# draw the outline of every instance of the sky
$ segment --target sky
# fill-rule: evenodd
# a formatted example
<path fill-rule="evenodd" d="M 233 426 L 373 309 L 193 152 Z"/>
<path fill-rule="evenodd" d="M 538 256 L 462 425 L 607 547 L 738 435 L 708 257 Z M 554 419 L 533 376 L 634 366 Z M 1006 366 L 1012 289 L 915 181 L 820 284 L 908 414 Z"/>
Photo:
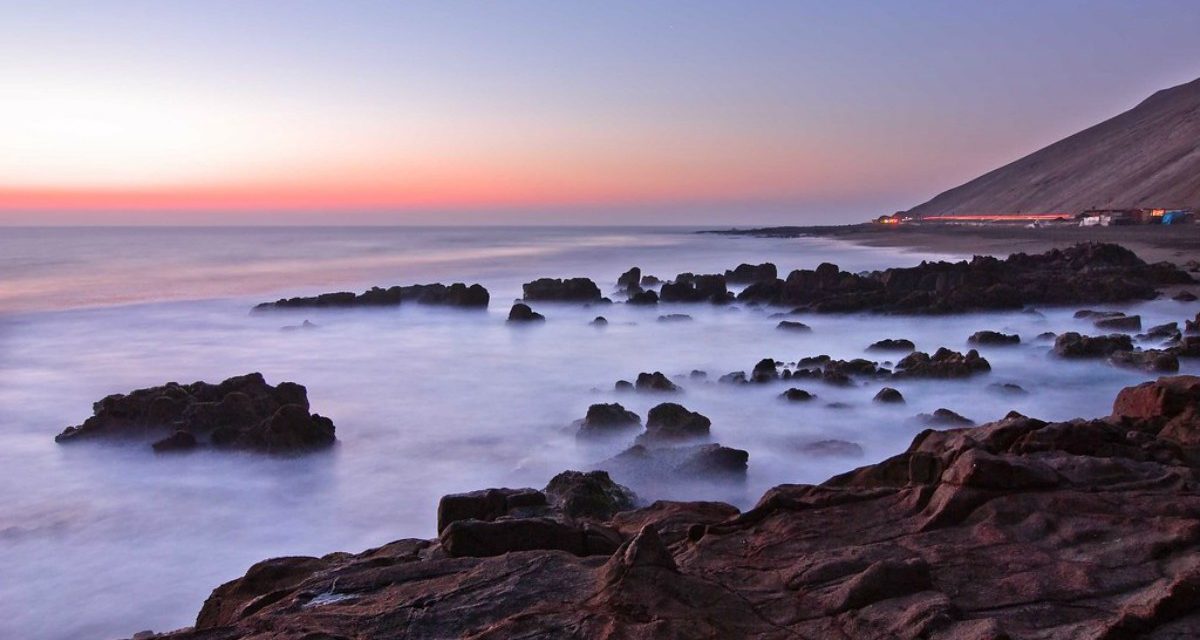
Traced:
<path fill-rule="evenodd" d="M 0 3 L 0 224 L 788 224 L 855 222 L 916 205 L 938 193 L 1128 108 L 1158 90 L 1200 77 L 1200 8 L 1195 0 L 1087 1 L 740 2 L 328 1 L 43 0 Z"/>

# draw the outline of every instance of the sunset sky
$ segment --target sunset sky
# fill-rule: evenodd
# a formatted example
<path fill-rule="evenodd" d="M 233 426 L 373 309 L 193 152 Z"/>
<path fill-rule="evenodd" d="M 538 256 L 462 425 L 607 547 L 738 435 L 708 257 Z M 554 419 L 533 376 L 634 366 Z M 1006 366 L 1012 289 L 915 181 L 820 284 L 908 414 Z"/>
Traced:
<path fill-rule="evenodd" d="M 1200 77 L 1200 13 L 1195 0 L 1002 2 L 354 2 L 173 0 L 9 3 L 0 6 L 0 224 L 555 223 L 728 224 L 859 220 L 915 205 L 938 192 L 1136 104 L 1153 91 Z"/>

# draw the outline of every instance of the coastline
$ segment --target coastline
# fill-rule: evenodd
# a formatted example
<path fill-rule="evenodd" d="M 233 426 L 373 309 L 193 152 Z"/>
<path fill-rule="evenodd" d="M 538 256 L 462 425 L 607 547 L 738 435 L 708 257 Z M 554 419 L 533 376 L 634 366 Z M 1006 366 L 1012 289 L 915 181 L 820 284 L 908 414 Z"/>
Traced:
<path fill-rule="evenodd" d="M 1126 246 L 1147 262 L 1167 261 L 1182 265 L 1200 254 L 1200 225 L 1088 227 L 1071 226 L 1030 228 L 1014 225 L 967 226 L 963 225 L 904 225 L 888 227 L 870 223 L 850 225 L 828 226 L 797 226 L 711 231 L 706 233 L 784 238 L 791 237 L 829 238 L 861 246 L 899 248 L 936 253 L 959 253 L 1004 256 L 1017 252 L 1033 253 L 1068 247 L 1081 242 L 1112 242 Z"/>

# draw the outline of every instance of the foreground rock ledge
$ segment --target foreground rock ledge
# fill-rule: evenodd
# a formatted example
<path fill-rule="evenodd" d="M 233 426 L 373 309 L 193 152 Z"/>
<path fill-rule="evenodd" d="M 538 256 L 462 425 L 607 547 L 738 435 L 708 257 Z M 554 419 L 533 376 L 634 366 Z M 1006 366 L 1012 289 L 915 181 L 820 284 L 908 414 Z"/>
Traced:
<path fill-rule="evenodd" d="M 1015 414 L 983 427 L 921 432 L 904 454 L 836 477 L 821 485 L 784 485 L 771 490 L 745 514 L 718 503 L 661 503 L 617 513 L 598 527 L 620 538 L 614 552 L 599 555 L 539 549 L 482 557 L 452 557 L 440 541 L 402 540 L 364 553 L 267 560 L 214 592 L 194 628 L 166 635 L 173 639 L 296 638 L 970 638 L 1200 638 L 1200 447 L 1200 378 L 1181 375 L 1123 390 L 1109 418 L 1049 423 Z M 541 499 L 509 489 L 501 513 L 516 513 Z M 478 504 L 499 504 L 500 499 L 484 495 Z"/>

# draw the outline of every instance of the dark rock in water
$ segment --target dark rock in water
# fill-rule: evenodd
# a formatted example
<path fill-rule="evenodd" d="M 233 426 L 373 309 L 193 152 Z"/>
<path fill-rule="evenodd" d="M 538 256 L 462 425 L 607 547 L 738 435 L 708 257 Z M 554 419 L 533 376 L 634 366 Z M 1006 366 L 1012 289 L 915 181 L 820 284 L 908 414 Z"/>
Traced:
<path fill-rule="evenodd" d="M 1185 290 L 1178 293 L 1172 299 L 1176 301 L 1183 302 L 1192 302 L 1198 300 L 1198 298 L 1194 293 Z"/>
<path fill-rule="evenodd" d="M 1006 334 L 994 331 L 986 330 L 974 333 L 968 339 L 968 344 L 979 345 L 991 345 L 995 346 L 1004 345 L 1013 345 L 1021 343 L 1019 335 L 1013 334 Z"/>
<path fill-rule="evenodd" d="M 297 325 L 288 325 L 281 328 L 284 331 L 291 331 L 315 329 L 317 325 L 306 319 L 301 324 Z"/>
<path fill-rule="evenodd" d="M 578 437 L 583 438 L 603 437 L 623 433 L 631 429 L 641 427 L 640 417 L 635 413 L 627 410 L 618 403 L 609 403 L 607 404 L 592 404 L 589 408 L 585 417 L 575 423 Z"/>
<path fill-rule="evenodd" d="M 1125 315 L 1123 312 L 1117 311 L 1100 311 L 1087 309 L 1076 311 L 1072 316 L 1077 319 L 1091 319 L 1095 320 L 1121 317 Z"/>
<path fill-rule="evenodd" d="M 990 371 L 990 364 L 973 349 L 964 354 L 942 347 L 931 356 L 923 352 L 914 352 L 897 362 L 894 376 L 898 378 L 963 378 Z"/>
<path fill-rule="evenodd" d="M 764 263 L 759 265 L 743 264 L 738 265 L 734 270 L 727 270 L 724 275 L 727 282 L 732 283 L 746 284 L 760 282 L 768 282 L 776 280 L 778 276 L 777 269 L 775 265 L 771 263 Z"/>
<path fill-rule="evenodd" d="M 993 383 L 988 385 L 988 389 L 1000 393 L 1008 395 L 1027 395 L 1028 393 L 1024 388 L 1019 385 L 1012 383 Z"/>
<path fill-rule="evenodd" d="M 683 480 L 742 480 L 746 474 L 749 454 L 745 451 L 716 444 L 705 444 L 676 447 L 650 447 L 643 444 L 636 444 L 623 452 L 599 464 L 603 468 L 620 477 L 635 478 L 648 485 L 660 481 Z"/>
<path fill-rule="evenodd" d="M 779 322 L 776 328 L 782 330 L 807 333 L 812 331 L 811 327 L 801 322 L 784 320 Z"/>
<path fill-rule="evenodd" d="M 654 305 L 658 304 L 659 298 L 658 294 L 652 290 L 644 290 L 630 296 L 627 301 L 627 304 L 638 305 Z"/>
<path fill-rule="evenodd" d="M 825 405 L 826 408 L 838 410 L 847 409 L 851 408 L 853 406 L 851 404 L 844 402 L 830 402 Z"/>
<path fill-rule="evenodd" d="M 529 301 L 589 302 L 600 302 L 604 299 L 599 288 L 591 279 L 579 277 L 565 279 L 541 278 L 523 285 L 523 299 Z"/>
<path fill-rule="evenodd" d="M 696 275 L 689 273 L 677 275 L 673 282 L 663 284 L 659 292 L 659 299 L 664 302 L 708 302 L 718 304 L 723 304 L 732 301 L 733 297 L 728 291 L 724 275 Z"/>
<path fill-rule="evenodd" d="M 638 375 L 634 386 L 636 390 L 648 392 L 677 392 L 681 389 L 662 373 L 657 371 L 652 373 L 643 372 Z"/>
<path fill-rule="evenodd" d="M 737 295 L 740 301 L 804 307 L 813 312 L 830 313 L 870 311 L 888 313 L 958 313 L 980 310 L 1020 309 L 1032 304 L 1112 303 L 1151 299 L 1156 295 L 1156 286 L 1191 283 L 1191 276 L 1169 263 L 1147 264 L 1125 248 L 1111 244 L 1085 243 L 1066 249 L 1055 249 L 1039 255 L 1013 254 L 1004 260 L 979 255 L 968 262 L 925 262 L 916 267 L 857 274 L 841 271 L 836 265 L 822 264 L 815 270 L 795 270 L 784 279 L 753 284 Z"/>
<path fill-rule="evenodd" d="M 779 379 L 779 373 L 778 368 L 781 363 L 769 358 L 758 361 L 751 372 L 750 381 L 757 383 L 763 383 L 773 381 Z"/>
<path fill-rule="evenodd" d="M 1200 638 L 1200 564 L 1196 446 L 1200 444 L 1200 377 L 1178 376 L 1123 389 L 1106 418 L 1053 423 L 1017 415 L 977 427 L 920 432 L 905 452 L 819 483 L 772 487 L 745 513 L 720 503 L 663 501 L 617 514 L 607 523 L 508 513 L 494 519 L 458 519 L 455 533 L 436 540 L 401 540 L 360 553 L 271 559 L 211 592 L 192 628 L 164 634 L 163 640 L 207 640 L 387 638 L 819 638 L 999 640 L 1003 638 Z M 676 471 L 695 450 L 635 447 L 605 463 L 650 481 L 695 478 Z M 737 464 L 728 473 L 701 477 L 738 480 Z"/>
<path fill-rule="evenodd" d="M 817 396 L 803 389 L 797 388 L 790 388 L 781 394 L 780 398 L 784 399 L 790 402 L 807 402 L 815 399 Z"/>
<path fill-rule="evenodd" d="M 1133 343 L 1130 336 L 1122 334 L 1113 334 L 1102 336 L 1084 336 L 1075 332 L 1068 332 L 1058 336 L 1055 341 L 1054 351 L 1058 356 L 1068 358 L 1096 358 L 1105 357 L 1117 351 L 1133 351 Z"/>
<path fill-rule="evenodd" d="M 1185 320 L 1185 333 L 1192 334 L 1200 333 L 1200 312 L 1198 312 L 1194 319 Z"/>
<path fill-rule="evenodd" d="M 547 485 L 544 492 L 552 507 L 571 519 L 588 519 L 602 522 L 612 519 L 617 513 L 633 509 L 636 505 L 637 497 L 631 490 L 613 481 L 607 472 L 600 470 L 586 472 L 566 471 L 555 476 Z"/>
<path fill-rule="evenodd" d="M 1035 339 L 1039 341 L 1053 341 L 1057 338 L 1057 334 L 1053 332 L 1048 331 L 1038 334 Z"/>
<path fill-rule="evenodd" d="M 736 371 L 720 376 L 717 383 L 738 385 L 750 383 L 744 371 Z"/>
<path fill-rule="evenodd" d="M 642 276 L 640 268 L 635 266 L 631 268 L 620 276 L 617 281 L 617 287 L 628 290 L 636 290 L 640 289 L 640 284 Z"/>
<path fill-rule="evenodd" d="M 589 323 L 590 325 L 599 327 L 602 326 L 606 326 L 609 324 L 607 319 L 603 316 L 598 316 Z"/>
<path fill-rule="evenodd" d="M 911 352 L 915 350 L 915 345 L 911 340 L 905 339 L 883 339 L 871 344 L 867 347 L 867 351 L 892 352 Z"/>
<path fill-rule="evenodd" d="M 256 305 L 253 310 L 260 311 L 276 309 L 375 306 L 395 306 L 404 303 L 472 308 L 487 308 L 490 297 L 488 290 L 479 284 L 454 283 L 448 286 L 439 283 L 421 285 L 395 286 L 386 289 L 375 287 L 359 295 L 349 292 L 327 293 L 312 297 L 294 297 Z"/>
<path fill-rule="evenodd" d="M 707 379 L 708 375 L 706 371 L 694 369 L 689 373 L 689 378 L 696 380 L 702 380 Z"/>
<path fill-rule="evenodd" d="M 1108 362 L 1115 366 L 1158 373 L 1173 373 L 1178 371 L 1180 366 L 1177 356 L 1169 351 L 1152 349 L 1139 351 L 1118 351 L 1111 353 L 1108 357 Z"/>
<path fill-rule="evenodd" d="M 806 443 L 797 447 L 802 454 L 820 457 L 862 457 L 864 452 L 861 446 L 855 443 L 842 440 L 830 439 Z"/>
<path fill-rule="evenodd" d="M 152 447 L 155 452 L 171 452 L 191 450 L 199 446 L 199 442 L 193 434 L 187 431 L 180 430 L 169 436 L 153 443 Z"/>
<path fill-rule="evenodd" d="M 1194 336 L 1184 336 L 1172 344 L 1167 350 L 1178 357 L 1185 358 L 1200 358 L 1200 337 Z"/>
<path fill-rule="evenodd" d="M 532 310 L 529 306 L 523 303 L 515 303 L 510 310 L 507 320 L 510 323 L 518 323 L 541 322 L 545 320 L 545 316 Z"/>
<path fill-rule="evenodd" d="M 874 396 L 873 401 L 880 403 L 905 403 L 905 400 L 902 394 L 896 389 L 889 387 L 884 387 Z"/>
<path fill-rule="evenodd" d="M 800 359 L 797 363 L 797 367 L 804 367 L 823 366 L 832 361 L 831 357 L 822 353 L 821 355 L 805 357 Z"/>
<path fill-rule="evenodd" d="M 668 314 L 657 317 L 657 322 L 686 322 L 694 320 L 690 315 L 684 314 Z"/>
<path fill-rule="evenodd" d="M 190 447 L 185 432 L 197 442 L 230 448 L 269 453 L 287 453 L 328 447 L 335 442 L 334 425 L 325 417 L 310 413 L 306 388 L 288 381 L 275 386 L 268 385 L 258 372 L 228 379 L 216 385 L 203 382 L 182 385 L 172 382 L 163 386 L 136 390 L 130 393 L 108 396 L 93 405 L 94 415 L 80 425 L 69 427 L 55 438 L 56 442 L 64 443 L 95 438 L 117 439 L 122 438 L 143 439 L 171 435 L 154 443 L 156 451 L 164 451 Z"/>
<path fill-rule="evenodd" d="M 675 403 L 662 403 L 652 408 L 647 414 L 646 431 L 637 437 L 637 442 L 641 444 L 682 441 L 692 439 L 708 438 L 711 424 L 709 418 Z"/>
<path fill-rule="evenodd" d="M 1106 318 L 1097 320 L 1093 323 L 1097 328 L 1122 331 L 1131 330 L 1140 330 L 1142 326 L 1141 318 L 1138 314 L 1133 316 L 1125 316 Z"/>
<path fill-rule="evenodd" d="M 918 420 L 926 424 L 934 426 L 966 426 L 975 424 L 973 421 L 953 411 L 943 408 L 939 408 L 931 414 L 922 413 L 917 416 Z"/>
<path fill-rule="evenodd" d="M 826 370 L 821 373 L 820 379 L 823 383 L 828 384 L 833 386 L 846 387 L 854 385 L 854 380 L 847 374 L 839 371 L 831 370 Z"/>
<path fill-rule="evenodd" d="M 643 275 L 639 284 L 643 287 L 648 287 L 657 286 L 661 284 L 661 280 L 653 275 Z"/>
<path fill-rule="evenodd" d="M 502 488 L 482 490 L 443 496 L 439 502 L 437 512 L 437 531 L 440 535 L 451 523 L 467 520 L 490 521 L 513 514 L 522 513 L 540 515 L 547 513 L 548 500 L 544 492 L 530 488 L 511 489 Z"/>
<path fill-rule="evenodd" d="M 1147 329 L 1145 333 L 1137 335 L 1137 338 L 1141 340 L 1179 340 L 1183 336 L 1176 321 L 1155 326 Z"/>

